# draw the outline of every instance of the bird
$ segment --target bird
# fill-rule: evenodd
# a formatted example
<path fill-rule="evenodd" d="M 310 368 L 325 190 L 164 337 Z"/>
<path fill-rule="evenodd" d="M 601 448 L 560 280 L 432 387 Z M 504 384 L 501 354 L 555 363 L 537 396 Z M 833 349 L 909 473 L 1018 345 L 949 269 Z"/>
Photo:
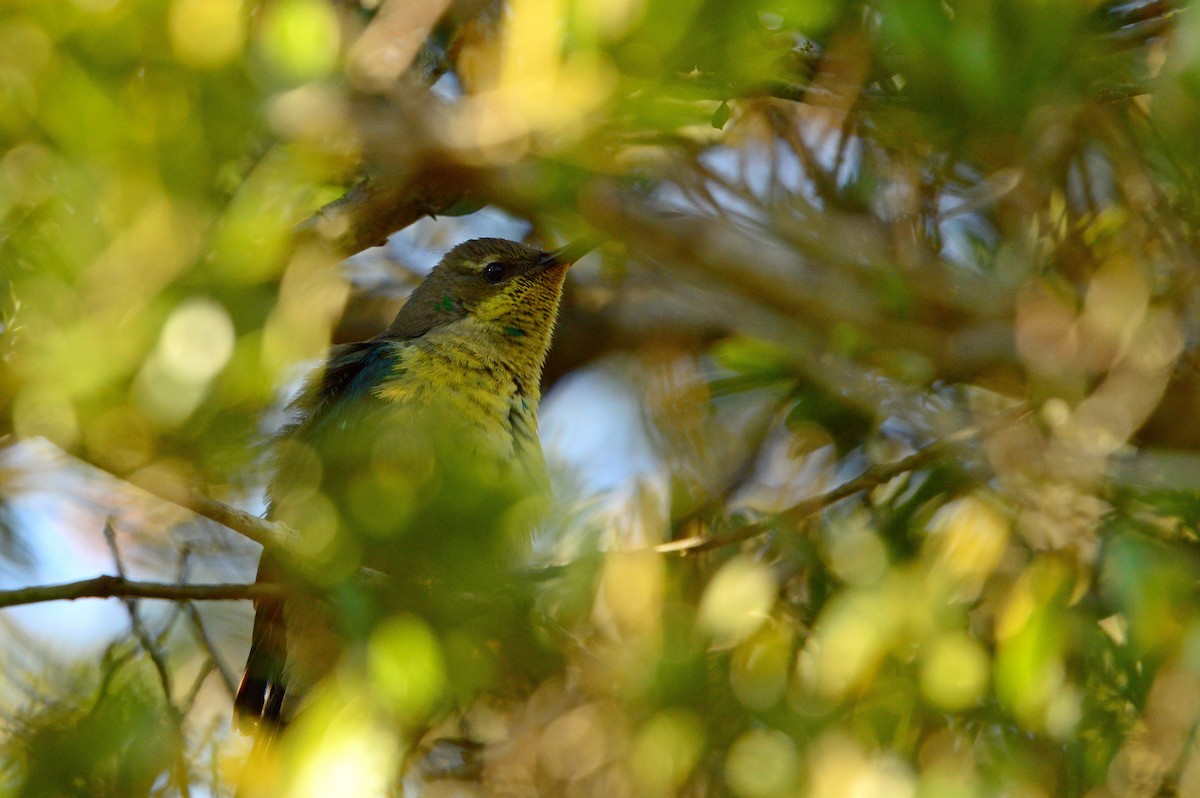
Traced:
<path fill-rule="evenodd" d="M 535 494 L 548 486 L 537 428 L 541 378 L 562 296 L 566 271 L 581 250 L 569 246 L 552 253 L 501 238 L 478 238 L 450 250 L 410 295 L 391 325 L 368 341 L 337 345 L 290 406 L 292 418 L 275 442 L 277 469 L 268 491 L 268 516 L 297 528 L 303 541 L 310 533 L 306 526 L 321 527 L 314 547 L 325 555 L 308 562 L 307 582 L 331 583 L 330 571 L 344 574 L 354 566 L 381 566 L 384 573 L 406 574 L 409 598 L 429 586 L 428 576 L 450 561 L 460 568 L 452 579 L 470 579 L 505 567 L 498 559 L 518 557 L 521 545 L 461 527 L 483 524 L 470 514 L 491 500 L 516 504 L 513 493 L 493 487 L 515 484 Z M 336 658 L 329 615 L 313 592 L 298 590 L 256 601 L 250 651 L 234 703 L 236 723 L 244 733 L 271 733 L 286 726 L 313 686 Z M 264 553 L 257 572 L 259 582 L 284 582 L 288 571 L 277 557 Z M 430 465 L 456 471 L 415 491 L 403 480 L 405 473 L 428 471 Z M 430 490 L 443 498 L 433 512 L 414 511 Z M 330 503 L 336 531 L 351 527 L 352 535 L 330 536 Z M 492 469 L 493 477 L 463 477 L 474 468 Z M 390 485 L 409 487 L 388 497 Z"/>

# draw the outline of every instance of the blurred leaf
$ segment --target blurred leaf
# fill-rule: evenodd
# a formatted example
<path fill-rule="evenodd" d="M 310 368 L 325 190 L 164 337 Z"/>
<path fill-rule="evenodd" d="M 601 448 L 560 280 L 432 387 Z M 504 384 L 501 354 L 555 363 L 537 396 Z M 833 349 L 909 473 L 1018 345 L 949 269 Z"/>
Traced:
<path fill-rule="evenodd" d="M 272 515 L 302 529 L 298 571 L 331 625 L 317 658 L 329 674 L 278 750 L 246 770 L 249 795 L 382 791 L 404 767 L 406 791 L 589 795 L 1007 795 L 1184 794 L 1194 786 L 1189 720 L 1200 713 L 1200 499 L 1193 487 L 1200 385 L 1195 373 L 1194 231 L 1200 221 L 1200 27 L 1181 4 L 1015 0 L 682 0 L 453 3 L 441 18 L 408 25 L 412 2 L 16 0 L 0 12 L 0 431 L 4 443 L 40 438 L 116 471 L 163 470 L 254 507 L 273 466 Z M 263 442 L 285 421 L 279 407 L 337 329 L 365 339 L 381 331 L 416 277 L 458 239 L 499 234 L 545 245 L 603 237 L 602 265 L 573 268 L 548 376 L 564 379 L 545 444 L 600 454 L 558 485 L 563 507 L 547 513 L 544 487 L 482 465 L 456 417 L 391 425 L 372 396 L 331 409 L 327 431 L 263 463 Z M 244 607 L 203 607 L 213 663 L 182 634 L 190 609 L 145 608 L 183 724 L 161 705 L 158 674 L 126 648 L 104 694 L 42 674 L 66 655 L 5 622 L 6 794 L 173 794 L 186 768 L 197 792 L 229 793 L 228 696 L 207 680 L 210 666 L 236 670 L 245 648 Z M 116 493 L 110 479 L 47 479 L 27 505 L 21 462 L 0 477 L 0 555 L 31 543 L 75 566 L 112 559 L 96 535 Z M 165 526 L 156 507 L 121 499 L 121 552 L 135 571 L 165 565 L 160 578 L 248 579 L 254 557 L 205 525 Z M 914 471 L 874 478 L 899 441 L 942 444 Z M 348 70 L 364 30 L 404 46 Z M 619 363 L 620 389 L 563 395 Z M 394 73 L 421 44 L 415 65 L 397 81 L 368 87 L 366 72 Z M 707 543 L 684 554 L 654 549 L 674 533 Z M 382 248 L 340 258 L 407 225 Z M 546 572 L 524 571 L 531 549 Z"/>
<path fill-rule="evenodd" d="M 1200 569 L 1200 562 L 1195 553 L 1157 540 L 1136 525 L 1117 521 L 1111 529 L 1100 574 L 1105 593 L 1128 622 L 1130 641 L 1142 655 L 1161 658 L 1177 654 L 1180 639 L 1195 621 L 1198 598 L 1196 576 Z"/>
<path fill-rule="evenodd" d="M 785 423 L 789 429 L 798 429 L 807 424 L 815 424 L 831 435 L 840 452 L 847 452 L 863 440 L 874 426 L 874 421 L 870 415 L 817 385 L 800 383 L 793 395 L 795 402 L 788 412 Z"/>
<path fill-rule="evenodd" d="M 731 112 L 727 101 L 722 101 L 713 115 L 711 122 L 711 126 L 719 130 L 723 128 L 731 116 Z"/>

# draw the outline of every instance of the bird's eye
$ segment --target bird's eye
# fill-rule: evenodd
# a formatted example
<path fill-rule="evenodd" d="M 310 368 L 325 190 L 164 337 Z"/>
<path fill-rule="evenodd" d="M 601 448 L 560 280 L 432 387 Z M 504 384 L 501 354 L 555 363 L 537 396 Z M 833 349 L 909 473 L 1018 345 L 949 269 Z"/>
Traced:
<path fill-rule="evenodd" d="M 500 283 L 505 277 L 507 271 L 504 264 L 500 262 L 491 262 L 484 267 L 481 274 L 486 281 L 494 285 Z"/>

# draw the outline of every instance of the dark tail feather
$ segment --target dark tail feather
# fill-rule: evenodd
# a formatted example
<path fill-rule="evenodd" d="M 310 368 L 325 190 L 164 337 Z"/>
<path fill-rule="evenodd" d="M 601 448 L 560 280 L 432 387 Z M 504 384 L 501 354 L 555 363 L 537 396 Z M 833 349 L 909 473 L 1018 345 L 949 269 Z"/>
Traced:
<path fill-rule="evenodd" d="M 283 600 L 276 598 L 257 600 L 250 650 L 244 673 L 234 700 L 235 724 L 240 731 L 249 734 L 266 726 L 278 726 L 285 696 L 284 667 L 286 656 L 286 631 L 283 614 Z M 274 568 L 265 556 L 259 567 L 258 581 L 269 581 Z"/>

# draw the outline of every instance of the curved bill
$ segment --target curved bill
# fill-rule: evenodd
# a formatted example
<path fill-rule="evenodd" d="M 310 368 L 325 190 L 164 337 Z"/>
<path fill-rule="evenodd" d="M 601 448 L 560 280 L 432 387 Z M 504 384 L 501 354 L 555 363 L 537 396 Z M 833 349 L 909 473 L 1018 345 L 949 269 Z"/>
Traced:
<path fill-rule="evenodd" d="M 554 263 L 569 265 L 573 264 L 599 246 L 602 241 L 597 239 L 577 239 L 558 249 L 544 253 L 541 263 L 547 265 Z"/>

